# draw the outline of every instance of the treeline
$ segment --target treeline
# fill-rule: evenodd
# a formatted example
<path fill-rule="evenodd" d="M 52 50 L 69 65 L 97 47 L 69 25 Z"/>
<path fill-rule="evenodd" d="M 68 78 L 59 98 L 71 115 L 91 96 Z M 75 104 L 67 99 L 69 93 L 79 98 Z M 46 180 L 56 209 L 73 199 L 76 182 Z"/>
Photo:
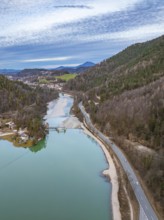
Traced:
<path fill-rule="evenodd" d="M 15 122 L 17 129 L 20 128 L 27 128 L 31 137 L 40 138 L 44 136 L 43 116 L 46 112 L 47 107 L 47 102 L 58 97 L 58 93 L 54 90 L 53 90 L 46 88 L 42 88 L 38 87 L 34 89 L 23 83 L 18 81 L 11 81 L 9 80 L 5 77 L 0 75 L 0 113 L 1 117 L 5 117 L 5 115 L 10 118 Z"/>
<path fill-rule="evenodd" d="M 143 143 L 152 148 L 157 150 L 161 149 L 164 144 L 163 136 L 164 130 L 164 105 L 163 101 L 164 65 L 163 59 L 164 49 L 164 36 L 145 43 L 133 45 L 111 58 L 106 60 L 92 68 L 83 74 L 79 75 L 73 80 L 71 80 L 66 84 L 65 89 L 81 91 L 80 99 L 83 99 L 85 106 L 91 115 L 93 120 L 105 133 L 109 134 L 111 131 L 111 127 L 120 135 L 124 135 L 128 137 L 132 136 Z"/>
<path fill-rule="evenodd" d="M 112 134 L 111 133 L 111 128 L 115 135 L 124 135 L 128 139 L 139 142 L 144 145 L 154 150 L 159 151 L 163 151 L 164 137 L 164 102 L 163 104 L 164 96 L 164 87 L 163 89 L 164 81 L 164 77 L 161 78 L 149 84 L 139 88 L 132 90 L 126 91 L 119 95 L 113 97 L 97 105 L 98 101 L 91 100 L 89 96 L 90 101 L 88 101 L 87 97 L 84 97 L 83 101 L 87 110 L 91 114 L 93 122 L 99 127 L 101 131 L 108 135 Z"/>
<path fill-rule="evenodd" d="M 56 70 L 40 69 L 25 69 L 21 71 L 14 76 L 19 78 L 22 77 L 32 77 L 47 76 L 58 76 L 66 74 L 69 74 L 69 72 L 65 70 Z"/>
<path fill-rule="evenodd" d="M 83 74 L 78 75 L 75 80 L 70 81 L 65 87 L 67 89 L 81 91 L 86 91 L 93 90 L 97 88 L 102 101 L 106 100 L 111 96 L 119 94 L 124 91 L 137 88 L 147 84 L 160 78 L 163 74 L 164 64 L 163 60 L 164 42 L 164 36 L 156 39 L 145 43 L 140 44 L 136 44 L 129 47 L 113 57 L 102 62 L 91 68 Z"/>
<path fill-rule="evenodd" d="M 153 195 L 157 204 L 161 207 L 164 207 L 164 165 L 163 161 L 164 155 L 164 75 L 164 36 L 145 43 L 132 45 L 123 51 L 109 59 L 106 60 L 92 68 L 83 74 L 70 81 L 66 84 L 65 89 L 75 91 L 79 93 L 77 96 L 77 102 L 82 100 L 85 107 L 95 125 L 104 133 L 109 136 L 113 136 L 128 156 L 133 165 L 137 169 Z M 137 142 L 155 151 L 154 156 L 150 157 L 147 154 L 128 146 L 125 140 L 129 140 L 129 142 Z M 74 109 L 78 112 L 77 108 Z"/>

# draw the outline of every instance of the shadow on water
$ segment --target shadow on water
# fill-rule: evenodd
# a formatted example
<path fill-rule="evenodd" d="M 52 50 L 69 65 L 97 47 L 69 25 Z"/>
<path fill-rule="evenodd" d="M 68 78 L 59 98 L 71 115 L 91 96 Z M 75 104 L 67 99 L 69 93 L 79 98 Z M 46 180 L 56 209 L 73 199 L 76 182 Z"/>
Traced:
<path fill-rule="evenodd" d="M 29 148 L 30 151 L 34 153 L 36 153 L 40 151 L 41 151 L 41 150 L 46 148 L 47 144 L 46 138 L 42 140 L 38 143 L 38 144 L 34 146 Z"/>

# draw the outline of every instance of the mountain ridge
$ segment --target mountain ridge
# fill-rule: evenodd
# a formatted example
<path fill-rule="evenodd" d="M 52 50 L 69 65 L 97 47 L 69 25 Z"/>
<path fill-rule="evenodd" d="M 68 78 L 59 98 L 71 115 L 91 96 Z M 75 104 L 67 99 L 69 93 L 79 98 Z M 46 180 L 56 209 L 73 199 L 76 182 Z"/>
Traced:
<path fill-rule="evenodd" d="M 85 71 L 89 68 L 95 66 L 95 63 L 88 61 L 84 63 L 76 66 L 71 67 L 69 66 L 60 66 L 54 69 L 57 70 L 65 70 L 69 72 L 70 73 L 80 73 Z"/>
<path fill-rule="evenodd" d="M 57 75 L 60 73 L 57 71 L 61 71 L 61 73 L 65 74 L 66 72 L 69 73 L 82 73 L 91 67 L 92 67 L 96 64 L 95 63 L 88 61 L 84 63 L 73 67 L 67 66 L 60 66 L 56 68 L 47 68 L 49 69 L 41 68 L 26 68 L 21 70 L 11 69 L 0 69 L 0 74 L 5 75 L 12 75 L 21 76 L 36 75 L 43 74 L 43 72 L 47 72 L 47 74 L 52 72 L 53 70 L 55 75 L 55 70 Z"/>
<path fill-rule="evenodd" d="M 13 69 L 0 69 L 0 74 L 13 74 L 11 75 L 16 74 L 21 70 Z"/>

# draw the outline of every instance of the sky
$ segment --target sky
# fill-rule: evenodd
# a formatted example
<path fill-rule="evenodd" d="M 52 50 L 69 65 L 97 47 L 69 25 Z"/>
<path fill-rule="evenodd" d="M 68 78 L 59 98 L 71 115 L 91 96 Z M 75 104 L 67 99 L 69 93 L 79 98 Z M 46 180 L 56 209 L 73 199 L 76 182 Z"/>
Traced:
<path fill-rule="evenodd" d="M 135 43 L 147 41 L 160 36 L 164 34 L 164 0 L 73 0 L 0 0 L 0 69 L 6 68 L 11 69 L 38 68 L 55 68 L 59 66 L 75 66 L 83 63 L 87 61 L 98 63 L 105 59 L 110 57 L 124 49 L 128 46 Z"/>

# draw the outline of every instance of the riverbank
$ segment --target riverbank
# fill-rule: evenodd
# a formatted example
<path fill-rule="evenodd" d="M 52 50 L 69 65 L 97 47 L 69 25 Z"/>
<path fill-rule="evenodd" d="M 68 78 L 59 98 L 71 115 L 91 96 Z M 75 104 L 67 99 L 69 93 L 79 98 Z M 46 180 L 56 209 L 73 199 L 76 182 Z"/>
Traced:
<path fill-rule="evenodd" d="M 20 147 L 29 148 L 34 146 L 32 139 L 31 141 L 30 139 L 25 142 L 21 142 L 20 139 L 21 138 L 16 138 L 16 136 L 15 132 L 2 132 L 4 133 L 0 133 L 0 138 L 4 140 L 6 140 L 10 142 L 16 147 Z"/>
<path fill-rule="evenodd" d="M 44 118 L 46 119 L 49 118 L 60 117 L 58 116 L 63 116 L 65 115 L 64 108 L 66 107 L 67 103 L 66 99 L 61 100 L 63 101 L 57 102 L 57 100 L 54 100 L 48 103 L 47 107 L 49 110 L 48 109 L 47 114 Z M 69 96 L 68 94 L 67 96 Z"/>
<path fill-rule="evenodd" d="M 14 135 L 14 132 L 0 132 L 0 137 L 6 137 L 4 136 Z"/>
<path fill-rule="evenodd" d="M 63 127 L 67 129 L 75 129 L 83 127 L 82 126 L 82 124 L 77 117 L 73 116 L 70 116 L 70 117 L 63 121 L 61 125 L 61 127 Z"/>
<path fill-rule="evenodd" d="M 119 186 L 117 173 L 116 168 L 114 164 L 113 160 L 109 152 L 106 148 L 104 144 L 94 135 L 89 131 L 86 124 L 84 123 L 82 126 L 82 128 L 86 134 L 93 138 L 99 144 L 103 151 L 109 166 L 109 168 L 108 169 L 103 171 L 103 175 L 107 176 L 109 178 L 112 185 L 112 196 L 111 201 L 112 199 L 112 204 L 113 220 L 121 220 L 120 206 L 119 203 L 118 194 Z"/>

